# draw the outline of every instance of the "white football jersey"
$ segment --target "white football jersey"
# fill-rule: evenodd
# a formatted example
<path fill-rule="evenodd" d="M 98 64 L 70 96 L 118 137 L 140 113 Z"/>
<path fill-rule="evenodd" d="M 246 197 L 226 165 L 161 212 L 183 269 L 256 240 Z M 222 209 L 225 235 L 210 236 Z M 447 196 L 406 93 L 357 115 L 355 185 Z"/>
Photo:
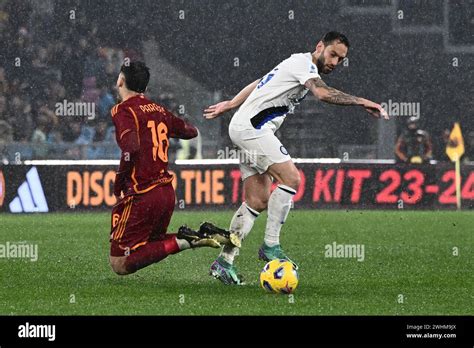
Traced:
<path fill-rule="evenodd" d="M 281 63 L 261 79 L 257 86 L 251 93 L 232 118 L 230 127 L 237 130 L 270 128 L 274 132 L 281 126 L 287 114 L 293 113 L 295 108 L 306 95 L 309 91 L 303 86 L 308 79 L 315 78 L 320 78 L 317 67 L 312 61 L 311 53 L 299 53 L 292 55 Z"/>

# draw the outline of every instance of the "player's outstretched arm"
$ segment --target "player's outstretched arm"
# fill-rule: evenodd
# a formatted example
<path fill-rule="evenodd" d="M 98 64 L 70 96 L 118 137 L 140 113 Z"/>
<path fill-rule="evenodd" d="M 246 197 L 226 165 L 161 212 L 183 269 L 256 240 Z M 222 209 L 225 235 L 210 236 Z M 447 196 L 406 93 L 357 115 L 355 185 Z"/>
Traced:
<path fill-rule="evenodd" d="M 260 80 L 256 80 L 244 88 L 231 100 L 227 100 L 210 106 L 204 110 L 204 117 L 207 119 L 211 119 L 215 118 L 224 113 L 241 105 L 248 97 L 255 88 Z"/>
<path fill-rule="evenodd" d="M 198 135 L 198 129 L 188 121 L 179 117 L 175 116 L 175 115 L 168 111 L 166 113 L 169 118 L 170 127 L 169 132 L 169 138 L 175 138 L 187 140 L 194 138 Z"/>
<path fill-rule="evenodd" d="M 376 118 L 382 117 L 385 119 L 389 119 L 387 112 L 383 109 L 381 105 L 366 99 L 347 94 L 334 88 L 328 86 L 319 78 L 312 78 L 305 82 L 305 87 L 309 89 L 319 100 L 329 103 L 339 105 L 355 105 L 362 106 L 373 116 L 378 117 Z"/>
<path fill-rule="evenodd" d="M 198 136 L 198 131 L 196 127 L 189 123 L 185 121 L 183 121 L 184 125 L 179 129 L 176 130 L 172 133 L 170 137 L 175 138 L 186 140 L 192 139 Z"/>

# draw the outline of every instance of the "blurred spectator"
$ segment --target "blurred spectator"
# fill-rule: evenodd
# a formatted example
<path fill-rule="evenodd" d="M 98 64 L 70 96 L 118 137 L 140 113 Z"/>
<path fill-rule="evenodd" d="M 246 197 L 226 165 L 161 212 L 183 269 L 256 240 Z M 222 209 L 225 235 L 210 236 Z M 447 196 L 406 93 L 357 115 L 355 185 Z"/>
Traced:
<path fill-rule="evenodd" d="M 46 116 L 42 115 L 37 118 L 37 125 L 33 133 L 32 140 L 31 138 L 32 141 L 35 145 L 39 143 L 46 143 L 47 141 L 48 118 Z"/>
<path fill-rule="evenodd" d="M 81 123 L 77 121 L 68 122 L 63 132 L 63 140 L 66 142 L 75 142 L 80 137 L 81 133 Z"/>
<path fill-rule="evenodd" d="M 63 136 L 59 128 L 52 128 L 48 134 L 47 141 L 50 144 L 59 144 L 63 143 Z"/>
<path fill-rule="evenodd" d="M 38 47 L 37 49 L 36 56 L 33 60 L 32 63 L 33 67 L 34 67 L 40 70 L 48 68 L 48 52 L 46 48 L 42 47 Z"/>
<path fill-rule="evenodd" d="M 100 91 L 97 87 L 96 77 L 94 76 L 92 77 L 88 77 L 83 79 L 83 86 L 81 100 L 86 102 L 91 103 L 97 104 L 99 100 L 100 95 Z"/>
<path fill-rule="evenodd" d="M 421 163 L 429 161 L 432 156 L 432 144 L 429 135 L 426 131 L 419 129 L 418 124 L 418 119 L 415 117 L 410 117 L 407 123 L 407 128 L 398 138 L 395 148 L 395 152 L 399 161 L 410 163 Z"/>
<path fill-rule="evenodd" d="M 54 127 L 58 124 L 58 120 L 56 114 L 48 107 L 46 105 L 42 105 L 37 109 L 38 111 L 38 117 L 44 116 L 46 119 L 46 120 L 50 127 Z"/>
<path fill-rule="evenodd" d="M 0 67 L 0 96 L 3 96 L 7 94 L 8 92 L 8 83 L 6 79 L 5 73 L 5 69 L 2 67 Z"/>
<path fill-rule="evenodd" d="M 449 141 L 449 139 L 451 131 L 449 128 L 445 128 L 441 133 L 440 138 L 441 138 L 441 142 L 439 142 L 439 146 L 436 149 L 435 155 L 435 159 L 439 161 L 450 161 L 450 160 L 446 153 L 446 148 Z"/>
<path fill-rule="evenodd" d="M 95 129 L 93 140 L 93 142 L 101 142 L 106 141 L 107 132 L 108 128 L 108 124 L 107 124 L 104 119 L 103 121 L 99 121 L 96 126 Z"/>
<path fill-rule="evenodd" d="M 106 80 L 106 65 L 107 67 L 106 57 L 103 56 L 98 48 L 90 52 L 86 58 L 85 62 L 83 62 L 84 66 L 84 78 L 90 77 L 94 77 L 98 80 L 102 81 Z"/>
<path fill-rule="evenodd" d="M 80 97 L 82 90 L 82 85 L 84 65 L 86 54 L 86 48 L 82 45 L 77 45 L 65 44 L 62 54 L 63 59 L 59 62 L 59 67 L 61 71 L 62 80 L 70 98 L 75 99 Z"/>
<path fill-rule="evenodd" d="M 5 119 L 7 116 L 7 101 L 6 97 L 0 94 L 0 120 L 5 120 Z"/>
<path fill-rule="evenodd" d="M 14 96 L 11 100 L 9 109 L 6 121 L 13 127 L 13 133 L 15 141 L 23 142 L 27 142 L 31 140 L 32 132 L 33 134 L 34 124 L 32 112 L 32 108 L 30 102 L 26 98 L 22 98 L 19 96 Z"/>
<path fill-rule="evenodd" d="M 7 152 L 6 153 L 7 148 L 6 147 L 9 143 L 13 141 L 13 131 L 11 126 L 5 121 L 0 119 L 0 161 L 4 162 L 3 161 L 8 159 Z"/>
<path fill-rule="evenodd" d="M 95 128 L 94 128 L 90 126 L 83 125 L 81 129 L 81 133 L 78 139 L 76 139 L 74 143 L 76 144 L 83 145 L 88 145 L 93 143 L 93 141 L 95 134 Z"/>
<path fill-rule="evenodd" d="M 3 143 L 7 143 L 12 141 L 13 139 L 13 132 L 12 128 L 6 121 L 0 120 L 0 142 Z"/>
<path fill-rule="evenodd" d="M 112 94 L 107 87 L 103 86 L 100 91 L 100 95 L 97 107 L 99 114 L 99 118 L 102 119 L 106 120 L 110 120 L 109 123 L 111 124 L 110 110 L 116 103 L 116 102 Z"/>
<path fill-rule="evenodd" d="M 36 128 L 33 133 L 32 139 L 31 140 L 34 146 L 33 151 L 34 149 L 34 154 L 36 158 L 44 158 L 48 155 L 47 136 L 49 125 L 49 119 L 47 115 L 43 114 L 37 118 L 37 124 Z"/>
<path fill-rule="evenodd" d="M 467 135 L 465 139 L 465 154 L 463 160 L 466 161 L 474 162 L 474 131 L 470 131 Z"/>
<path fill-rule="evenodd" d="M 61 83 L 61 82 L 57 80 L 54 80 L 50 82 L 50 83 L 47 90 L 48 100 L 46 101 L 48 106 L 49 105 L 54 105 L 59 102 L 62 102 L 65 98 L 66 100 L 66 92 L 65 88 Z"/>

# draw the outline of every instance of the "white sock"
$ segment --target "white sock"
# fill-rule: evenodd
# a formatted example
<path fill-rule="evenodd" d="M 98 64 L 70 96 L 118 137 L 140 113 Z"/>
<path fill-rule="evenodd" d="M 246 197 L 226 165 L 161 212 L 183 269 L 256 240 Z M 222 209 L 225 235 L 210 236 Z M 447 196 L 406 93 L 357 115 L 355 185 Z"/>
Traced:
<path fill-rule="evenodd" d="M 190 249 L 191 247 L 190 243 L 187 240 L 183 239 L 176 238 L 176 241 L 180 250 L 182 251 L 183 250 Z"/>
<path fill-rule="evenodd" d="M 248 235 L 252 228 L 254 224 L 255 219 L 259 216 L 258 212 L 251 208 L 244 202 L 239 208 L 234 215 L 231 222 L 230 227 L 230 231 L 235 232 L 241 241 Z M 239 252 L 239 248 L 230 246 L 224 246 L 220 254 L 221 257 L 223 257 L 225 261 L 231 264 L 234 262 L 234 258 Z"/>
<path fill-rule="evenodd" d="M 269 199 L 268 206 L 268 215 L 265 233 L 264 241 L 266 245 L 271 247 L 280 244 L 279 239 L 281 228 L 285 221 L 291 208 L 292 199 L 296 191 L 290 187 L 283 185 L 278 185 L 276 189 L 272 193 Z"/>

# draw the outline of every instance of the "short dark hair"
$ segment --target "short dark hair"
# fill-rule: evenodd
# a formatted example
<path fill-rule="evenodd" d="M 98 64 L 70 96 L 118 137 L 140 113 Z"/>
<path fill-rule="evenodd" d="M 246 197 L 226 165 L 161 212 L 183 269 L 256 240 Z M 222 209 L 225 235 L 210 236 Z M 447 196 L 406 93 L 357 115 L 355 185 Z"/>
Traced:
<path fill-rule="evenodd" d="M 128 89 L 136 92 L 141 93 L 145 92 L 147 86 L 150 78 L 150 74 L 149 69 L 144 62 L 138 61 L 134 61 L 136 62 L 124 63 L 121 67 L 120 71 L 125 77 L 125 82 Z"/>
<path fill-rule="evenodd" d="M 330 45 L 332 42 L 337 41 L 343 44 L 348 48 L 350 47 L 349 41 L 347 37 L 343 34 L 339 32 L 335 31 L 331 31 L 327 33 L 326 33 L 322 39 L 321 41 L 323 42 L 325 46 Z"/>

